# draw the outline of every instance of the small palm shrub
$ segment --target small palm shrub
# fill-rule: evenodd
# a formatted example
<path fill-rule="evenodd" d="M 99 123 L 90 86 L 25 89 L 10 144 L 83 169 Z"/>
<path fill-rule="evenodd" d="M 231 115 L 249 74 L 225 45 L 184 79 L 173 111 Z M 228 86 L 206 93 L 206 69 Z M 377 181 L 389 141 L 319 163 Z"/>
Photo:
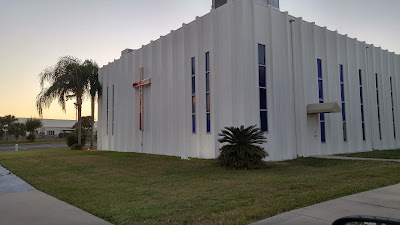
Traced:
<path fill-rule="evenodd" d="M 246 128 L 243 126 L 240 127 L 225 127 L 219 135 L 220 139 L 217 140 L 222 144 L 226 144 L 220 150 L 220 154 L 218 158 L 219 164 L 224 167 L 236 169 L 255 169 L 259 168 L 264 164 L 263 159 L 269 155 L 260 145 L 266 142 L 266 138 L 261 130 L 255 126 L 251 126 Z"/>

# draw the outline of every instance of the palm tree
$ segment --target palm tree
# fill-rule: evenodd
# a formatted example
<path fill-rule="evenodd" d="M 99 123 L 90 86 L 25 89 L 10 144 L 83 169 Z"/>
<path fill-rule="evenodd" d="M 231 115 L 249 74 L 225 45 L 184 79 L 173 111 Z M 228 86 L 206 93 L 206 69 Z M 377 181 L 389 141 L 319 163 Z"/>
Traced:
<path fill-rule="evenodd" d="M 43 114 L 43 108 L 49 108 L 51 104 L 56 99 L 64 111 L 66 111 L 66 101 L 75 98 L 78 114 L 78 145 L 81 146 L 81 138 L 82 134 L 81 127 L 82 101 L 85 93 L 88 88 L 88 78 L 83 65 L 79 59 L 71 56 L 66 56 L 59 59 L 59 61 L 52 67 L 47 68 L 39 75 L 41 88 L 41 91 L 37 97 L 36 107 L 41 117 Z M 50 84 L 50 87 L 45 87 L 46 82 Z"/>
<path fill-rule="evenodd" d="M 90 96 L 91 100 L 91 134 L 90 149 L 93 149 L 94 133 L 94 121 L 95 105 L 96 97 L 101 96 L 102 89 L 98 76 L 98 71 L 99 67 L 98 67 L 97 63 L 91 60 L 86 60 L 83 64 L 83 65 L 88 76 L 89 88 L 88 92 Z"/>
<path fill-rule="evenodd" d="M 220 150 L 220 155 L 218 159 L 221 166 L 238 169 L 252 169 L 257 168 L 263 164 L 263 159 L 269 155 L 260 145 L 266 142 L 266 139 L 263 132 L 255 126 L 251 126 L 246 128 L 243 126 L 239 127 L 225 127 L 219 135 L 221 138 L 217 140 L 222 144 L 227 143 Z"/>

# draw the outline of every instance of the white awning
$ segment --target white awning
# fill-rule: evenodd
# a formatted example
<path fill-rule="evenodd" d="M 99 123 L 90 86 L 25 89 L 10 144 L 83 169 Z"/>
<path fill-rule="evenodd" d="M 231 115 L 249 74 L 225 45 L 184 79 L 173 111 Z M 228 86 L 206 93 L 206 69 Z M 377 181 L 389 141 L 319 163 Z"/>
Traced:
<path fill-rule="evenodd" d="M 307 114 L 312 114 L 329 113 L 339 113 L 341 112 L 341 108 L 337 102 L 331 102 L 329 103 L 325 103 L 309 104 L 307 107 Z"/>

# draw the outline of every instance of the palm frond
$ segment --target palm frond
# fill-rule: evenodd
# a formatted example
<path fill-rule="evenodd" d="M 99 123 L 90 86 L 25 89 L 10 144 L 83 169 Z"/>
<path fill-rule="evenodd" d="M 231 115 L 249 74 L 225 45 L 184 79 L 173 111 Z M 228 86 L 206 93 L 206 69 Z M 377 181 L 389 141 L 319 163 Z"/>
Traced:
<path fill-rule="evenodd" d="M 268 153 L 260 146 L 266 142 L 266 139 L 263 132 L 256 126 L 250 126 L 246 128 L 243 126 L 238 127 L 225 127 L 219 135 L 221 138 L 217 140 L 222 144 L 227 143 L 220 150 L 220 155 L 218 158 L 220 165 L 226 167 L 239 169 L 240 168 L 250 169 L 259 167 L 264 162 L 261 160 L 268 156 Z"/>

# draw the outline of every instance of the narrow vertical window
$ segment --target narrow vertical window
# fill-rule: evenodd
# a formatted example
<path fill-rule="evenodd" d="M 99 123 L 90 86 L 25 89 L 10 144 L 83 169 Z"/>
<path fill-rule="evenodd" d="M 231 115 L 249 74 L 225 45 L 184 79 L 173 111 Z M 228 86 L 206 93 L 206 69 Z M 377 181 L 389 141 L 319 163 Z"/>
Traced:
<path fill-rule="evenodd" d="M 341 97 L 342 115 L 342 120 L 343 134 L 343 138 L 344 142 L 347 142 L 348 138 L 347 137 L 347 129 L 346 116 L 346 112 L 345 95 L 344 77 L 344 69 L 343 65 L 340 64 L 339 66 L 340 74 L 340 81 Z"/>
<path fill-rule="evenodd" d="M 260 106 L 260 118 L 261 130 L 265 132 L 268 132 L 268 117 L 267 96 L 267 88 L 266 67 L 266 46 L 261 44 L 258 44 L 258 62 L 259 84 Z"/>
<path fill-rule="evenodd" d="M 363 89 L 362 74 L 362 70 L 359 70 L 359 86 L 360 94 L 361 112 L 361 121 L 362 133 L 363 141 L 366 141 L 365 121 L 364 101 L 363 94 Z"/>
<path fill-rule="evenodd" d="M 210 55 L 208 51 L 205 55 L 205 68 L 206 74 L 205 72 L 206 91 L 206 125 L 207 133 L 210 133 L 211 131 L 211 107 L 210 88 Z"/>
<path fill-rule="evenodd" d="M 378 75 L 376 72 L 375 76 L 376 82 L 376 89 L 377 105 L 378 118 L 378 122 L 379 136 L 380 140 L 382 140 L 382 136 L 381 121 L 380 107 L 379 94 L 379 86 L 378 79 Z"/>
<path fill-rule="evenodd" d="M 395 120 L 394 107 L 394 103 L 393 90 L 392 77 L 390 77 L 390 84 L 391 98 L 392 114 L 393 129 L 394 139 L 396 139 L 396 131 Z"/>
<path fill-rule="evenodd" d="M 195 70 L 196 70 L 195 65 L 195 57 L 192 57 L 191 60 L 191 76 L 192 102 L 192 133 L 195 134 L 197 130 L 196 125 L 196 91 Z"/>
<path fill-rule="evenodd" d="M 114 135 L 115 119 L 115 87 L 113 84 L 112 89 L 112 135 Z"/>
<path fill-rule="evenodd" d="M 317 59 L 317 63 L 318 81 L 318 89 L 319 99 L 319 103 L 324 103 L 324 95 L 323 80 L 322 65 L 322 61 L 321 59 Z M 323 114 L 320 114 L 320 135 L 321 141 L 322 143 L 326 143 L 326 129 L 325 118 L 325 114 L 321 113 Z"/>
<path fill-rule="evenodd" d="M 109 123 L 109 88 L 107 85 L 107 91 L 106 96 L 107 94 L 106 103 L 106 135 L 108 135 Z"/>

